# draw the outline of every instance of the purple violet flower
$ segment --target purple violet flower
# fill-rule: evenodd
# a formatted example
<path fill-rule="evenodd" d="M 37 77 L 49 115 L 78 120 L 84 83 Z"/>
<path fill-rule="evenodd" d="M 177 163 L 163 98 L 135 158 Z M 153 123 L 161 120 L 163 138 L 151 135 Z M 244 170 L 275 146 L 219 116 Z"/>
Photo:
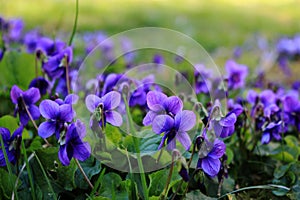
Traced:
<path fill-rule="evenodd" d="M 46 95 L 44 94 L 49 93 L 50 85 L 48 81 L 42 77 L 38 77 L 38 78 L 33 79 L 30 83 L 28 88 L 30 88 L 34 87 L 39 89 L 40 95 Z"/>
<path fill-rule="evenodd" d="M 151 86 L 156 86 L 155 90 L 156 89 L 159 89 L 158 86 L 154 85 L 155 81 L 155 77 L 153 75 L 149 75 L 140 81 L 139 80 L 135 80 L 135 82 L 137 89 L 132 92 L 129 99 L 129 106 L 132 107 L 136 105 L 139 105 L 143 107 L 147 107 L 147 93 L 152 89 Z"/>
<path fill-rule="evenodd" d="M 283 38 L 282 38 L 278 41 L 276 46 L 277 48 L 278 53 L 282 55 L 282 54 L 285 55 L 294 55 L 296 51 L 296 47 L 294 42 L 293 39 L 285 37 Z"/>
<path fill-rule="evenodd" d="M 158 64 L 164 64 L 165 63 L 164 58 L 163 56 L 159 54 L 155 54 L 153 57 L 153 63 Z"/>
<path fill-rule="evenodd" d="M 285 113 L 286 117 L 286 123 L 295 126 L 300 132 L 300 102 L 298 99 L 298 94 L 296 93 L 292 93 L 287 95 L 283 98 L 282 104 L 283 102 L 283 109 Z"/>
<path fill-rule="evenodd" d="M 235 123 L 237 120 L 237 116 L 234 111 L 230 111 L 225 117 L 223 117 L 219 120 L 213 120 L 212 119 L 211 124 L 214 129 L 215 133 L 217 137 L 225 138 L 232 135 L 234 133 L 235 127 Z"/>
<path fill-rule="evenodd" d="M 102 121 L 104 121 L 104 126 L 106 125 L 106 121 L 114 126 L 121 126 L 123 122 L 122 117 L 118 112 L 113 110 L 114 109 L 118 107 L 121 101 L 121 94 L 115 91 L 113 91 L 108 93 L 101 98 L 97 96 L 92 94 L 87 96 L 85 101 L 87 109 L 94 115 L 91 118 L 91 125 L 94 118 L 95 117 L 101 127 L 102 127 Z"/>
<path fill-rule="evenodd" d="M 64 74 L 65 70 L 65 67 L 71 63 L 72 62 L 73 52 L 72 48 L 70 47 L 67 48 L 54 56 L 53 56 L 48 59 L 47 62 L 43 63 L 43 68 L 47 75 L 53 79 L 59 78 L 60 77 Z"/>
<path fill-rule="evenodd" d="M 150 111 L 148 112 L 143 120 L 143 124 L 146 126 L 151 125 L 156 116 L 160 115 L 165 114 L 169 115 L 173 117 L 182 110 L 183 106 L 183 103 L 179 97 L 175 96 L 168 97 L 164 94 L 160 92 L 155 91 L 151 91 L 147 93 L 147 104 Z"/>
<path fill-rule="evenodd" d="M 3 32 L 3 36 L 2 36 L 4 41 L 7 42 L 16 42 L 20 40 L 22 33 L 24 24 L 22 20 L 20 19 L 11 19 L 7 21 L 6 21 L 3 19 L 2 18 L 0 25 L 0 31 Z"/>
<path fill-rule="evenodd" d="M 210 80 L 209 79 L 211 78 L 212 74 L 211 70 L 205 68 L 205 66 L 201 64 L 197 64 L 199 65 L 195 65 L 194 78 L 195 76 L 195 92 L 196 94 L 203 93 L 207 94 L 211 90 L 212 84 Z"/>
<path fill-rule="evenodd" d="M 24 42 L 23 42 L 26 48 L 27 53 L 34 53 L 37 47 L 37 42 L 40 36 L 39 32 L 36 30 L 32 30 L 28 32 L 27 32 L 24 37 Z"/>
<path fill-rule="evenodd" d="M 105 77 L 105 81 L 103 76 L 97 77 L 98 80 L 104 84 L 101 87 L 102 91 L 99 95 L 99 96 L 103 96 L 108 93 L 112 91 L 117 84 L 121 82 L 121 79 L 124 79 L 123 74 L 119 74 L 111 73 Z"/>
<path fill-rule="evenodd" d="M 40 37 L 37 42 L 35 51 L 39 51 L 43 53 L 46 56 L 53 56 L 62 52 L 66 45 L 63 41 L 59 40 L 55 40 L 55 41 L 49 38 L 45 37 Z"/>
<path fill-rule="evenodd" d="M 253 118 L 257 109 L 257 106 L 263 106 L 263 110 L 264 116 L 270 118 L 270 115 L 279 111 L 279 107 L 276 104 L 276 102 L 277 98 L 275 93 L 271 90 L 265 90 L 258 94 L 253 90 L 250 90 L 248 91 L 247 100 L 253 107 L 252 108 L 251 115 Z M 257 105 L 260 101 L 261 105 Z"/>
<path fill-rule="evenodd" d="M 6 151 L 9 162 L 14 163 L 12 164 L 16 163 L 16 160 L 19 155 L 20 151 L 20 146 L 19 146 L 21 141 L 23 129 L 24 128 L 21 124 L 21 126 L 15 130 L 12 136 L 11 135 L 10 131 L 6 128 L 0 127 L 0 133 L 2 137 L 4 143 L 4 147 Z M 0 166 L 6 166 L 5 158 L 3 152 L 1 148 L 0 149 Z"/>
<path fill-rule="evenodd" d="M 234 132 L 235 128 L 235 124 L 237 120 L 237 118 L 243 111 L 243 110 L 242 106 L 237 106 L 240 104 L 236 104 L 238 105 L 228 113 L 227 113 L 225 117 L 222 117 L 220 112 L 219 114 L 218 112 L 218 116 L 211 116 L 215 114 L 216 113 L 212 113 L 216 110 L 216 111 L 220 111 L 220 102 L 216 100 L 215 104 L 212 109 L 210 114 L 212 119 L 211 122 L 211 126 L 214 130 L 217 137 L 225 138 L 232 135 Z"/>
<path fill-rule="evenodd" d="M 60 137 L 60 134 L 63 130 L 65 128 L 64 126 L 66 122 L 70 122 L 74 119 L 75 113 L 72 108 L 72 105 L 68 104 L 64 104 L 60 105 L 54 101 L 50 100 L 45 100 L 43 101 L 42 101 L 39 107 L 41 114 L 46 120 L 45 122 L 41 123 L 39 127 L 38 128 L 38 132 L 39 136 L 43 138 L 47 138 L 54 134 L 55 133 L 57 139 L 61 138 Z"/>
<path fill-rule="evenodd" d="M 188 169 L 184 166 L 181 164 L 181 168 L 180 169 L 179 174 L 185 182 L 188 182 L 190 180 L 188 172 Z"/>
<path fill-rule="evenodd" d="M 76 104 L 79 98 L 78 95 L 74 94 L 70 94 L 66 96 L 64 100 L 60 99 L 61 98 L 55 99 L 55 101 L 56 103 L 60 105 L 67 104 Z"/>
<path fill-rule="evenodd" d="M 40 93 L 38 89 L 36 88 L 31 88 L 26 91 L 23 92 L 18 86 L 14 85 L 11 90 L 10 94 L 12 102 L 15 104 L 15 116 L 17 112 L 19 115 L 20 120 L 21 124 L 26 125 L 30 119 L 29 115 L 28 117 L 27 109 L 30 114 L 33 120 L 35 120 L 39 118 L 40 117 L 40 113 L 38 108 L 35 104 L 40 98 Z"/>
<path fill-rule="evenodd" d="M 228 88 L 231 89 L 238 89 L 244 87 L 245 83 L 245 80 L 248 74 L 248 68 L 247 66 L 236 63 L 234 60 L 228 60 L 225 65 L 226 73 L 227 71 L 228 84 Z"/>
<path fill-rule="evenodd" d="M 219 172 L 221 167 L 221 163 L 220 159 L 224 154 L 226 150 L 226 146 L 223 141 L 220 140 L 216 138 L 213 142 L 208 141 L 208 140 L 205 133 L 204 134 L 204 141 L 201 146 L 201 148 L 199 151 L 199 159 L 197 164 L 197 168 L 203 170 L 208 176 L 212 177 L 216 176 Z"/>
<path fill-rule="evenodd" d="M 271 122 L 264 128 L 263 129 L 263 134 L 261 139 L 261 143 L 264 144 L 268 144 L 271 140 L 273 138 L 278 141 L 281 140 L 281 134 L 280 136 L 281 131 L 281 127 L 282 121 L 280 121 L 276 123 L 275 122 Z"/>
<path fill-rule="evenodd" d="M 84 124 L 79 120 L 75 121 L 77 122 L 71 124 L 67 129 L 67 130 L 64 135 L 60 138 L 59 142 L 60 144 L 60 148 L 58 154 L 58 156 L 60 160 L 63 165 L 69 165 L 71 160 L 73 157 L 81 161 L 83 161 L 90 157 L 91 152 L 91 148 L 88 142 L 84 142 L 83 139 L 85 137 L 86 133 L 86 129 Z"/>
<path fill-rule="evenodd" d="M 167 148 L 168 150 L 172 150 L 176 148 L 176 142 L 175 138 L 183 145 L 186 150 L 190 149 L 191 142 L 190 138 L 187 132 L 188 131 L 193 128 L 196 123 L 196 115 L 191 111 L 185 110 L 177 113 L 174 118 L 168 115 L 160 115 L 156 117 L 155 118 L 153 122 L 152 128 L 153 132 L 157 133 L 158 134 L 165 133 L 159 146 L 158 149 L 161 149 L 165 144 L 166 141 L 167 143 Z"/>

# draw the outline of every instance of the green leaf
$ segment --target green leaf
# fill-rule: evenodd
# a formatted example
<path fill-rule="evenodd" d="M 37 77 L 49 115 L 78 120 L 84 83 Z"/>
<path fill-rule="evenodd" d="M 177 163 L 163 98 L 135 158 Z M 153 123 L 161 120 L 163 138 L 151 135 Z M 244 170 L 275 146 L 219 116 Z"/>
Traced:
<path fill-rule="evenodd" d="M 113 150 L 106 152 L 102 151 L 98 151 L 95 153 L 98 159 L 100 159 L 102 164 L 104 164 L 111 167 L 117 166 L 118 169 L 122 169 L 123 171 L 127 171 L 129 170 L 128 163 L 125 150 L 117 149 L 113 149 Z"/>
<path fill-rule="evenodd" d="M 196 191 L 193 191 L 189 193 L 186 194 L 186 198 L 184 199 L 191 200 L 198 199 L 213 200 L 217 200 L 217 198 L 212 198 L 207 196 L 203 194 L 198 190 L 194 190 Z"/>
<path fill-rule="evenodd" d="M 226 149 L 227 161 L 227 165 L 228 165 L 232 162 L 234 155 L 232 150 L 228 147 Z"/>
<path fill-rule="evenodd" d="M 45 170 L 48 174 L 48 176 L 51 181 L 52 185 L 56 186 L 56 190 L 60 190 L 63 189 L 68 190 L 72 190 L 76 188 L 75 179 L 75 173 L 77 169 L 77 165 L 75 163 L 72 159 L 69 166 L 63 166 L 59 160 L 58 157 L 58 148 L 54 147 L 48 147 L 50 148 L 36 150 L 36 153 L 42 164 Z M 45 184 L 45 180 L 41 179 L 42 175 L 35 169 L 39 169 L 39 166 L 34 165 L 33 167 L 34 176 L 34 180 L 37 181 L 43 192 L 44 190 L 48 191 L 48 186 L 46 182 Z"/>
<path fill-rule="evenodd" d="M 285 165 L 281 165 L 277 167 L 274 171 L 274 176 L 277 180 L 278 179 L 285 175 L 285 174 L 289 169 L 291 165 L 292 164 L 289 164 Z"/>
<path fill-rule="evenodd" d="M 131 200 L 137 200 L 138 198 L 137 186 L 137 182 L 134 181 L 130 179 L 125 179 L 127 180 L 123 181 L 125 185 L 128 195 L 128 198 Z"/>
<path fill-rule="evenodd" d="M 151 200 L 160 200 L 160 197 L 158 196 L 152 196 L 148 199 Z"/>
<path fill-rule="evenodd" d="M 105 174 L 103 178 L 101 188 L 99 192 L 101 196 L 106 197 L 111 199 L 115 199 L 116 197 L 121 200 L 124 199 L 128 199 L 128 195 L 126 189 L 126 182 L 122 182 L 122 180 L 120 176 L 118 174 L 114 173 L 107 173 L 109 174 Z"/>
<path fill-rule="evenodd" d="M 8 180 L 10 179 L 11 181 L 11 183 L 15 183 L 15 182 L 17 178 L 17 176 L 13 174 L 13 175 L 10 176 L 8 172 L 5 170 L 1 168 L 0 169 L 0 188 L 2 192 L 1 192 L 5 198 L 10 199 L 13 191 L 14 189 L 12 185 L 11 184 L 10 185 Z"/>
<path fill-rule="evenodd" d="M 293 149 L 291 148 L 287 148 L 289 147 L 285 148 L 287 150 L 285 151 L 278 151 L 280 152 L 272 156 L 274 158 L 281 161 L 289 163 L 290 162 L 292 162 L 296 160 L 295 153 Z"/>
<path fill-rule="evenodd" d="M 30 145 L 27 149 L 28 150 L 26 151 L 33 152 L 37 150 L 42 148 L 42 144 L 43 140 L 40 136 L 38 136 L 34 137 L 34 138 Z"/>
<path fill-rule="evenodd" d="M 93 197 L 93 200 L 112 200 L 110 198 L 101 196 L 96 196 L 98 197 Z"/>
<path fill-rule="evenodd" d="M 283 189 L 275 189 L 277 190 L 273 190 L 272 193 L 277 196 L 284 196 L 289 192 L 287 190 Z"/>
<path fill-rule="evenodd" d="M 151 129 L 147 129 L 142 131 L 136 134 L 141 138 L 140 143 L 140 151 L 142 155 L 147 155 L 158 151 L 158 147 L 161 140 L 161 137 L 153 132 Z"/>
<path fill-rule="evenodd" d="M 9 115 L 6 115 L 0 118 L 0 127 L 4 127 L 9 129 L 12 135 L 14 131 L 19 127 L 17 118 L 15 118 Z M 25 129 L 24 128 L 22 135 L 23 139 L 27 139 L 31 138 L 29 132 Z"/>
<path fill-rule="evenodd" d="M 161 194 L 165 187 L 169 174 L 169 169 L 162 169 L 162 170 L 155 172 L 149 175 L 150 181 L 149 192 L 149 196 L 158 196 Z M 181 180 L 181 178 L 177 171 L 177 166 L 174 166 L 174 167 L 170 183 L 169 188 L 170 188 L 176 184 L 177 182 Z"/>
<path fill-rule="evenodd" d="M 6 53 L 3 59 L 0 63 L 0 85 L 3 87 L 11 87 L 16 84 L 17 85 L 22 89 L 27 89 L 28 86 L 30 82 L 35 76 L 35 59 L 34 55 L 30 54 L 17 52 L 16 51 L 12 51 Z"/>
<path fill-rule="evenodd" d="M 89 179 L 91 179 L 94 175 L 98 174 L 101 170 L 101 166 L 99 161 L 93 157 L 90 157 L 90 158 L 86 160 L 83 162 L 79 161 L 82 167 Z M 83 175 L 82 174 L 79 169 L 78 169 L 75 174 L 75 182 L 78 188 L 84 189 L 88 189 L 89 186 L 88 185 L 85 180 Z"/>
<path fill-rule="evenodd" d="M 298 147 L 298 140 L 295 136 L 289 135 L 287 136 L 285 136 L 284 141 L 285 141 L 287 146 L 292 147 Z"/>
<path fill-rule="evenodd" d="M 122 139 L 122 135 L 118 127 L 117 127 L 107 124 L 107 127 L 106 125 L 105 131 L 106 139 L 111 141 L 114 145 L 117 145 L 121 143 Z"/>
<path fill-rule="evenodd" d="M 281 196 L 285 195 L 287 196 L 291 199 L 299 199 L 300 197 L 300 186 L 299 188 L 300 182 L 300 173 L 299 169 L 300 167 L 300 163 L 298 160 L 297 162 L 291 163 L 287 165 L 280 167 L 276 168 L 276 169 L 274 173 L 274 176 L 276 171 L 280 171 L 280 173 L 276 175 L 281 179 L 276 179 L 276 177 L 273 181 L 273 183 L 281 185 L 285 185 L 292 189 L 289 191 L 285 190 L 285 191 L 279 188 L 275 190 L 272 191 L 274 195 Z M 282 173 L 279 169 L 281 168 L 283 172 Z M 285 172 L 282 176 L 280 175 L 284 172 Z"/>
<path fill-rule="evenodd" d="M 292 188 L 292 192 L 288 195 L 287 196 L 291 199 L 295 200 L 299 200 L 300 198 L 300 185 L 294 185 Z"/>

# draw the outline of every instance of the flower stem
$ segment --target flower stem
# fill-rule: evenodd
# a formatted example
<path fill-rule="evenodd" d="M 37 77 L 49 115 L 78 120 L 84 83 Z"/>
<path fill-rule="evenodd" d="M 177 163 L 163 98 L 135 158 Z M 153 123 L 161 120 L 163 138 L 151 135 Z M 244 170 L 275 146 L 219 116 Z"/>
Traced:
<path fill-rule="evenodd" d="M 66 71 L 66 79 L 67 91 L 69 95 L 71 92 L 70 83 L 69 72 L 69 68 L 68 57 L 66 56 L 65 60 L 66 58 L 66 67 L 65 65 Z"/>
<path fill-rule="evenodd" d="M 70 39 L 68 45 L 71 46 L 73 41 L 74 36 L 77 28 L 78 15 L 79 9 L 79 0 L 76 0 L 76 5 L 75 16 L 73 28 L 72 33 L 70 37 Z"/>
<path fill-rule="evenodd" d="M 23 106 L 25 108 L 26 112 L 30 119 L 32 123 L 36 130 L 37 131 L 38 131 L 38 127 L 35 122 L 31 114 L 28 109 L 26 104 L 23 98 L 24 97 L 21 97 Z M 47 146 L 51 146 L 51 144 L 46 140 L 48 139 L 44 139 L 45 142 Z"/>
<path fill-rule="evenodd" d="M 15 182 L 14 187 L 17 187 L 20 179 L 20 177 L 23 172 L 26 167 L 27 169 L 26 161 L 22 166 L 19 173 L 18 172 L 18 176 Z M 27 160 L 27 162 L 30 162 L 34 156 L 34 153 L 30 154 L 30 155 Z M 13 192 L 11 199 L 14 200 L 15 198 L 14 199 L 15 194 Z"/>
<path fill-rule="evenodd" d="M 106 141 L 105 130 L 105 126 L 104 121 L 105 123 L 104 119 L 105 115 L 104 117 L 104 111 L 102 106 L 101 111 L 101 118 L 102 122 L 101 129 L 102 127 L 102 132 L 103 146 L 104 150 L 106 150 Z"/>
<path fill-rule="evenodd" d="M 35 191 L 35 187 L 34 186 L 32 173 L 29 163 L 26 151 L 25 145 L 23 139 L 21 141 L 21 145 L 24 157 L 24 158 L 26 165 L 28 175 L 31 188 L 31 193 L 33 200 L 37 199 L 36 198 L 35 193 L 36 195 Z"/>
<path fill-rule="evenodd" d="M 92 184 L 87 176 L 84 171 L 78 160 L 75 158 L 74 157 L 75 162 L 77 165 L 82 174 L 83 174 L 84 178 L 91 188 L 93 191 L 94 187 L 93 184 Z"/>
<path fill-rule="evenodd" d="M 175 156 L 176 156 L 174 151 L 173 150 L 172 156 L 172 160 L 169 172 L 168 178 L 164 189 L 161 195 L 164 199 L 167 194 L 169 187 L 169 185 L 171 181 L 173 171 L 174 165 L 174 160 Z"/>
<path fill-rule="evenodd" d="M 189 159 L 188 165 L 187 163 L 188 169 L 189 169 L 192 162 L 192 159 L 195 153 L 196 147 L 196 146 L 193 142 L 193 147 L 190 160 Z M 172 200 L 174 200 L 182 185 L 184 181 L 182 178 L 174 194 L 173 195 Z"/>
<path fill-rule="evenodd" d="M 137 152 L 137 158 L 138 166 L 140 174 L 142 185 L 144 195 L 144 199 L 147 200 L 148 198 L 148 193 L 146 180 L 144 170 L 142 161 L 139 146 L 139 142 L 137 138 L 135 133 L 136 133 L 133 123 L 133 121 L 130 112 L 127 99 L 125 95 L 124 94 L 122 95 L 123 97 L 126 109 L 126 112 L 130 128 L 130 132 L 131 132 L 133 136 L 133 140 L 136 152 Z"/>

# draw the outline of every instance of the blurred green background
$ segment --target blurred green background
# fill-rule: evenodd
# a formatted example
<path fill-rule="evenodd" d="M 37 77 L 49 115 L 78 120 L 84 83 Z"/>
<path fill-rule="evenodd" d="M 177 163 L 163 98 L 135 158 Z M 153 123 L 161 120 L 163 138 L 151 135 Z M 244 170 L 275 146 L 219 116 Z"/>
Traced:
<path fill-rule="evenodd" d="M 294 0 L 212 0 L 208 1 L 196 0 L 85 0 L 79 0 L 79 12 L 78 31 L 102 30 L 110 35 L 134 28 L 148 26 L 154 26 L 168 28 L 176 30 L 186 34 L 195 39 L 203 45 L 205 49 L 212 50 L 219 46 L 232 47 L 242 44 L 247 38 L 255 33 L 258 33 L 270 39 L 275 39 L 282 35 L 292 35 L 300 31 L 300 0 Z M 19 17 L 24 18 L 26 29 L 30 29 L 38 26 L 48 35 L 54 34 L 58 31 L 63 31 L 69 34 L 72 29 L 74 19 L 75 7 L 75 0 L 0 0 L 0 14 L 5 17 Z"/>

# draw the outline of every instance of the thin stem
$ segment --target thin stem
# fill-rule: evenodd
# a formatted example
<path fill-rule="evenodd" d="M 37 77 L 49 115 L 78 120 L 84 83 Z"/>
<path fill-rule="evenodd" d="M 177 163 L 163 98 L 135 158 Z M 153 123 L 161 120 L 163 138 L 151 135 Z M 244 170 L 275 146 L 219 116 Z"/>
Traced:
<path fill-rule="evenodd" d="M 281 135 L 281 147 L 282 159 L 283 163 L 285 161 L 284 148 L 284 133 L 282 130 Z M 285 122 L 284 117 L 284 112 L 282 108 L 281 117 L 282 125 L 281 125 L 283 129 L 285 125 L 284 120 Z"/>
<path fill-rule="evenodd" d="M 75 158 L 74 157 L 75 162 L 77 165 L 82 174 L 83 174 L 84 178 L 91 188 L 93 191 L 94 187 L 93 184 L 92 184 L 87 176 L 84 171 L 78 160 Z"/>
<path fill-rule="evenodd" d="M 102 180 L 106 170 L 106 168 L 104 168 L 98 178 L 95 184 L 94 189 L 91 191 L 90 195 L 93 196 L 91 195 L 95 196 L 93 195 L 98 195 L 98 192 L 96 191 L 100 184 Z"/>
<path fill-rule="evenodd" d="M 20 179 L 20 177 L 26 167 L 27 167 L 26 162 L 22 165 L 20 172 L 19 171 L 18 176 L 15 182 L 14 187 L 17 187 Z M 34 157 L 34 153 L 32 153 L 28 158 L 28 162 Z M 12 197 L 11 199 L 14 200 L 14 198 L 15 192 L 14 194 L 13 192 Z"/>
<path fill-rule="evenodd" d="M 166 196 L 169 188 L 169 185 L 171 181 L 173 170 L 174 166 L 174 162 L 175 152 L 173 152 L 172 156 L 172 160 L 170 169 L 168 177 L 164 190 L 161 195 L 164 197 Z"/>
<path fill-rule="evenodd" d="M 68 45 L 71 46 L 72 44 L 73 39 L 77 28 L 78 15 L 79 9 L 79 0 L 76 0 L 76 4 L 75 17 L 73 28 L 72 33 L 70 37 L 70 39 Z"/>
<path fill-rule="evenodd" d="M 196 146 L 193 142 L 193 147 L 190 160 L 189 159 L 188 165 L 188 167 L 189 169 L 192 162 L 193 157 L 195 153 Z"/>
<path fill-rule="evenodd" d="M 31 114 L 28 109 L 26 104 L 23 98 L 24 97 L 21 97 L 23 106 L 25 108 L 26 112 L 30 119 L 33 124 L 34 128 L 35 126 L 36 131 L 38 131 L 38 127 L 35 122 Z M 48 139 L 44 139 L 45 142 L 47 146 L 51 146 L 51 144 L 46 140 Z"/>
<path fill-rule="evenodd" d="M 192 160 L 196 150 L 196 146 L 193 142 L 193 147 L 190 160 L 189 159 L 188 165 L 187 163 L 188 169 L 189 169 L 192 162 Z M 172 200 L 174 200 L 182 185 L 184 180 L 182 178 L 174 194 L 173 195 Z"/>
<path fill-rule="evenodd" d="M 36 195 L 35 191 L 35 188 L 33 182 L 33 178 L 31 169 L 29 164 L 27 155 L 25 145 L 23 140 L 22 138 L 21 143 L 22 149 L 26 165 L 28 175 L 31 188 L 31 193 L 33 200 L 37 199 L 36 198 L 35 193 Z"/>
<path fill-rule="evenodd" d="M 50 182 L 44 169 L 43 166 L 36 153 L 34 153 L 34 154 L 39 165 L 41 169 L 43 175 L 46 180 L 46 181 L 51 192 L 55 200 L 56 199 L 57 199 L 56 195 Z"/>
<path fill-rule="evenodd" d="M 130 112 L 127 99 L 125 95 L 124 94 L 122 95 L 123 97 L 126 109 L 126 112 L 130 128 L 130 130 L 133 136 L 133 140 L 136 152 L 137 152 L 137 158 L 138 166 L 140 173 L 142 185 L 144 196 L 145 199 L 147 200 L 148 198 L 148 193 L 146 181 L 143 165 L 140 152 L 139 146 L 139 142 L 137 138 L 135 133 L 136 133 L 133 123 L 133 121 Z"/>
<path fill-rule="evenodd" d="M 69 68 L 68 57 L 66 56 L 65 60 L 66 58 L 66 67 L 65 65 L 66 71 L 66 79 L 67 91 L 69 95 L 71 92 L 70 83 L 69 72 Z"/>
<path fill-rule="evenodd" d="M 218 191 L 217 196 L 220 197 L 221 195 L 221 191 L 224 180 L 224 176 L 223 174 L 220 182 L 218 186 Z"/>
<path fill-rule="evenodd" d="M 10 161 L 9 161 L 6 150 L 4 146 L 4 142 L 2 136 L 2 134 L 0 134 L 0 139 L 2 151 L 4 156 L 7 168 L 8 171 L 10 176 L 12 176 L 13 173 L 12 172 Z M 14 188 L 14 185 L 10 177 L 9 180 L 8 180 L 12 186 L 13 188 L 13 192 L 15 193 L 16 197 L 17 200 L 18 198 L 16 188 L 15 186 Z"/>
<path fill-rule="evenodd" d="M 105 151 L 106 149 L 106 141 L 105 130 L 105 126 L 104 121 L 105 123 L 104 119 L 105 115 L 104 117 L 104 112 L 103 107 L 99 108 L 101 109 L 101 118 L 102 124 L 101 125 L 102 131 L 103 147 Z"/>
<path fill-rule="evenodd" d="M 162 155 L 163 149 L 161 149 L 159 153 L 157 160 L 156 158 L 156 163 L 158 163 L 159 162 Z"/>

